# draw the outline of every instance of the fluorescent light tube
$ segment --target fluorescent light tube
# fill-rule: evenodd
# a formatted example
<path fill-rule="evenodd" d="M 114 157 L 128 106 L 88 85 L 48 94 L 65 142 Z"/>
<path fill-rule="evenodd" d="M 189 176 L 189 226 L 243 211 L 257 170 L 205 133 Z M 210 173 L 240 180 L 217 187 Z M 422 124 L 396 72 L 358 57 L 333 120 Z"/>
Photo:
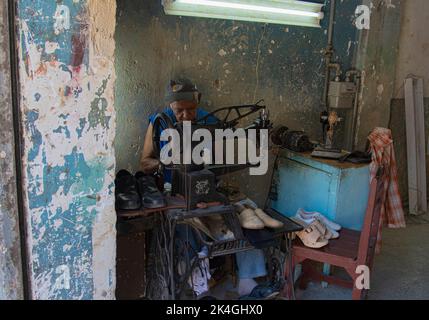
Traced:
<path fill-rule="evenodd" d="M 216 1 L 206 0 L 175 0 L 179 3 L 199 5 L 210 6 L 215 7 L 235 9 L 240 9 L 259 12 L 277 13 L 281 14 L 302 16 L 319 18 L 323 18 L 323 13 L 319 12 L 319 13 L 314 12 L 304 11 L 289 9 L 285 9 L 274 7 L 270 7 L 254 5 L 229 2 Z"/>
<path fill-rule="evenodd" d="M 228 1 L 220 0 L 162 0 L 164 10 L 166 14 L 174 15 L 200 17 L 246 21 L 305 26 L 314 27 L 320 27 L 320 21 L 325 16 L 321 10 L 324 4 L 293 0 L 232 0 Z"/>

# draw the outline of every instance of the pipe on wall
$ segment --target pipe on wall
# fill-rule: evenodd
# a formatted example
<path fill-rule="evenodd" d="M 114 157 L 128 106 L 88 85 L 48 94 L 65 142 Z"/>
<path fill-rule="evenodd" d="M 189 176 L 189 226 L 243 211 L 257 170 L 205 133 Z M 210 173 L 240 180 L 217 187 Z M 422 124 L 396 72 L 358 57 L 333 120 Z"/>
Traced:
<path fill-rule="evenodd" d="M 328 111 L 329 107 L 328 102 L 328 96 L 330 76 L 332 64 L 331 62 L 334 51 L 333 44 L 333 36 L 336 7 L 336 0 L 331 0 L 330 5 L 329 21 L 328 32 L 328 44 L 325 50 L 325 61 L 326 65 L 325 74 L 325 81 L 322 102 L 322 106 Z"/>

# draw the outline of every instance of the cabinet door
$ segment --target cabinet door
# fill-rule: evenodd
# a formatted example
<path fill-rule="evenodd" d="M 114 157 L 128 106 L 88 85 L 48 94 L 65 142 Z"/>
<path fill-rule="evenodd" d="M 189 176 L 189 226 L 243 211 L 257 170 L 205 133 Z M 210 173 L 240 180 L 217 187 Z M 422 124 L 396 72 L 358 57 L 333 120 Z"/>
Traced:
<path fill-rule="evenodd" d="M 339 187 L 335 221 L 346 228 L 360 231 L 362 228 L 365 216 L 368 201 L 369 191 L 369 183 L 370 179 L 369 166 L 364 166 L 366 167 L 355 168 L 342 171 Z"/>
<path fill-rule="evenodd" d="M 281 159 L 278 167 L 277 178 L 277 200 L 273 202 L 272 207 L 281 213 L 287 216 L 294 216 L 299 208 L 309 211 L 317 211 L 328 216 L 333 214 L 333 210 L 336 206 L 336 200 L 338 185 L 338 176 L 334 174 L 319 169 L 290 159 Z"/>

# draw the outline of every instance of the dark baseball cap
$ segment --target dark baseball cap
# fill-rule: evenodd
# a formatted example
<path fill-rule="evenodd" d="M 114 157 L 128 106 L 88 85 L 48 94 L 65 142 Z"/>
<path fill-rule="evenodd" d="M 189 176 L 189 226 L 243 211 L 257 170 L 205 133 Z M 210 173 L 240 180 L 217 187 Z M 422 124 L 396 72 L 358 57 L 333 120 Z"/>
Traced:
<path fill-rule="evenodd" d="M 198 90 L 197 86 L 190 80 L 185 78 L 181 78 L 174 80 L 170 80 L 170 81 L 167 87 L 165 98 L 165 102 L 169 104 L 175 101 L 193 101 L 199 103 L 201 98 L 201 94 Z"/>

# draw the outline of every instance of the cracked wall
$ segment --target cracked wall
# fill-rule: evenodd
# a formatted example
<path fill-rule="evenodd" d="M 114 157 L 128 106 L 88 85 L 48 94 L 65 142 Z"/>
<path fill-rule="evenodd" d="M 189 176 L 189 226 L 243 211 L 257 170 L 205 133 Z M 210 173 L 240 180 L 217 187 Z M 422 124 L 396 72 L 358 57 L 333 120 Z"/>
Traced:
<path fill-rule="evenodd" d="M 20 107 L 22 120 L 23 154 L 24 193 L 30 275 L 31 295 L 33 299 L 113 299 L 115 286 L 116 216 L 114 208 L 114 178 L 115 164 L 113 144 L 115 132 L 114 85 L 115 81 L 114 62 L 115 1 L 79 0 L 46 1 L 18 0 Z"/>

